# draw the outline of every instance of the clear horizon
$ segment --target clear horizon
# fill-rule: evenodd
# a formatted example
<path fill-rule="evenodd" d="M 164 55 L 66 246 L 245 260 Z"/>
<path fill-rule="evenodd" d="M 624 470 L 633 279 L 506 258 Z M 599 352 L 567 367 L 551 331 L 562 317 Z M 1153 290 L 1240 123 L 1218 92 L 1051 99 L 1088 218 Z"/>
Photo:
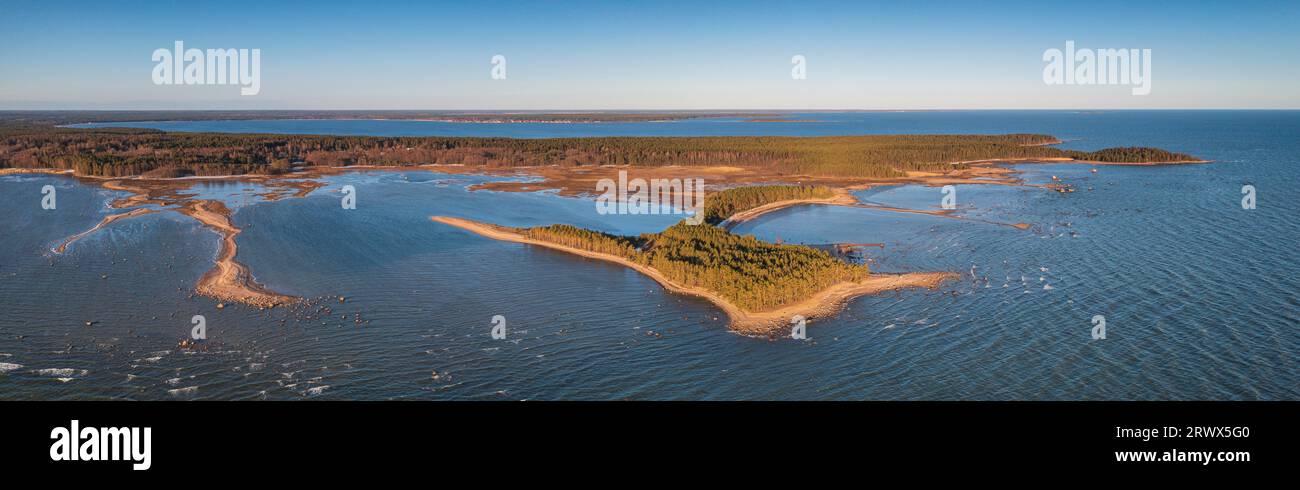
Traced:
<path fill-rule="evenodd" d="M 970 5 L 941 2 L 928 7 L 825 2 L 619 5 L 583 2 L 541 5 L 508 3 L 376 5 L 329 1 L 268 6 L 238 2 L 215 7 L 142 2 L 114 5 L 13 1 L 0 21 L 0 110 L 268 110 L 555 111 L 758 111 L 1300 109 L 1300 65 L 1293 60 L 1300 47 L 1300 4 L 1257 0 L 1230 5 L 1178 3 L 1155 7 L 1096 1 L 1085 9 L 1009 1 Z M 188 49 L 258 49 L 261 55 L 258 94 L 245 96 L 233 86 L 154 83 L 155 50 L 172 48 L 177 40 Z M 1152 50 L 1150 94 L 1133 95 L 1128 84 L 1049 84 L 1044 81 L 1045 52 L 1064 49 L 1071 40 L 1077 49 Z M 492 79 L 496 55 L 504 56 L 507 77 Z M 795 56 L 803 57 L 804 80 L 792 77 Z"/>
<path fill-rule="evenodd" d="M 791 114 L 806 113 L 899 112 L 1127 112 L 1197 112 L 1249 112 L 1253 110 L 1281 112 L 1296 112 L 1299 108 L 1193 108 L 986 108 L 964 109 L 774 109 L 726 108 L 704 109 L 647 109 L 639 108 L 603 109 L 566 108 L 554 109 L 447 109 L 435 108 L 425 109 L 353 108 L 349 109 L 273 108 L 152 109 L 140 108 L 89 109 L 77 108 L 48 108 L 20 109 L 0 108 L 0 112 L 293 112 L 316 113 L 343 112 L 411 113 L 512 114 L 619 113 L 783 113 Z"/>

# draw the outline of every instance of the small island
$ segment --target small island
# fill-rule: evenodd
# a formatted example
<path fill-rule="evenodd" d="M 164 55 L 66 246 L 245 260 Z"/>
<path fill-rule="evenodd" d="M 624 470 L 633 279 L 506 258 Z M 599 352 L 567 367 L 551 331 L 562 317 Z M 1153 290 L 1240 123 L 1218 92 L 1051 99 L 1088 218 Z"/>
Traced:
<path fill-rule="evenodd" d="M 515 228 L 444 216 L 431 216 L 432 221 L 460 228 L 491 239 L 528 244 L 623 265 L 650 277 L 670 291 L 705 298 L 721 308 L 729 318 L 731 330 L 748 335 L 774 335 L 789 328 L 795 316 L 810 319 L 834 314 L 853 298 L 892 290 L 921 287 L 933 289 L 959 274 L 944 272 L 918 272 L 899 274 L 872 273 L 866 264 L 851 263 L 813 246 L 773 243 L 731 233 L 726 225 L 754 213 L 795 204 L 818 203 L 851 205 L 857 201 L 845 192 L 818 186 L 770 185 L 732 188 L 709 195 L 701 211 L 704 219 L 686 219 L 662 231 L 634 236 L 619 236 L 567 225 Z"/>
<path fill-rule="evenodd" d="M 731 330 L 748 335 L 773 335 L 789 328 L 793 317 L 800 316 L 809 319 L 834 314 L 851 298 L 885 291 L 917 287 L 936 288 L 945 280 L 955 278 L 957 274 L 940 272 L 896 274 L 871 273 L 866 265 L 849 264 L 813 247 L 765 243 L 750 236 L 737 236 L 714 226 L 679 223 L 661 232 L 632 237 L 612 235 L 565 225 L 524 228 L 514 228 L 443 216 L 432 216 L 433 221 L 462 229 L 493 239 L 540 246 L 572 254 L 619 264 L 633 269 L 653 279 L 671 291 L 708 299 L 729 316 Z"/>

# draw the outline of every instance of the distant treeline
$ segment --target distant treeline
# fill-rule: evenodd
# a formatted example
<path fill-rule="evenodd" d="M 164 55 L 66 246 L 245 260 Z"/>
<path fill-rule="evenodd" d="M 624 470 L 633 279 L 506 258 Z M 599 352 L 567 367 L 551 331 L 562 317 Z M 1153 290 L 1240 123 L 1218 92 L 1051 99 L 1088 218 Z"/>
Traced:
<path fill-rule="evenodd" d="M 1041 145 L 1056 141 L 1051 136 L 1026 134 L 996 135 L 880 135 L 824 137 L 614 137 L 535 139 L 435 137 L 384 137 L 202 133 L 174 133 L 127 128 L 77 129 L 12 124 L 0 126 L 0 167 L 73 169 L 81 175 L 174 177 L 192 175 L 271 174 L 287 172 L 297 164 L 325 166 L 450 164 L 497 167 L 627 165 L 653 166 L 678 165 L 772 166 L 779 174 L 854 177 L 897 177 L 909 171 L 946 171 L 961 167 L 950 162 L 1006 158 L 1069 157 L 1071 152 Z M 1106 158 L 1124 158 L 1129 155 L 1171 155 L 1182 159 L 1191 157 L 1150 149 L 1117 149 L 1092 152 Z"/>
<path fill-rule="evenodd" d="M 788 200 L 822 198 L 829 198 L 834 196 L 834 191 L 827 187 L 820 186 L 763 185 L 732 188 L 711 195 L 705 200 L 704 219 L 707 224 L 717 224 L 737 213 L 771 203 Z"/>
<path fill-rule="evenodd" d="M 1155 148 L 1141 147 L 1118 147 L 1089 152 L 1073 150 L 1065 150 L 1066 155 L 1077 160 L 1114 163 L 1137 162 L 1178 162 L 1197 161 L 1197 158 L 1186 154 L 1171 152 Z"/>
<path fill-rule="evenodd" d="M 747 311 L 764 311 L 800 301 L 839 282 L 865 280 L 869 274 L 868 266 L 847 263 L 814 248 L 800 245 L 780 245 L 759 241 L 751 235 L 735 235 L 714 226 L 690 225 L 683 222 L 658 233 L 649 233 L 634 237 L 617 236 L 564 225 L 555 225 L 516 230 L 531 238 L 617 256 L 654 268 L 676 282 L 712 291 Z"/>
<path fill-rule="evenodd" d="M 336 120 L 357 119 L 425 120 L 479 122 L 640 122 L 725 117 L 770 117 L 774 114 L 749 112 L 671 111 L 594 112 L 561 112 L 527 111 L 496 112 L 395 110 L 342 110 L 330 111 L 308 110 L 206 110 L 202 111 L 144 110 L 140 111 L 0 111 L 0 121 L 33 125 L 63 125 L 77 123 L 98 122 L 185 121 L 306 119 Z"/>

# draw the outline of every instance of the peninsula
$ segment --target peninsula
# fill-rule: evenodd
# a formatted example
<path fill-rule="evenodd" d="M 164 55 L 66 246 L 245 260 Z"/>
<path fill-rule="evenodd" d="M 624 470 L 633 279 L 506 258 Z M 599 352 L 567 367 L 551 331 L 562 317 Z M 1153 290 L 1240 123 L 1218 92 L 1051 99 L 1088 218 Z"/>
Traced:
<path fill-rule="evenodd" d="M 869 273 L 867 266 L 845 263 L 824 252 L 806 246 L 769 244 L 748 236 L 737 236 L 712 226 L 680 223 L 661 232 L 633 237 L 614 236 L 564 225 L 529 228 L 512 228 L 445 216 L 432 216 L 433 221 L 463 229 L 491 239 L 534 245 L 626 266 L 649 277 L 671 291 L 703 298 L 715 304 L 728 315 L 731 330 L 748 335 L 774 335 L 789 328 L 796 315 L 809 319 L 835 314 L 849 299 L 864 295 L 906 288 L 937 288 L 944 280 L 956 278 L 958 274 L 941 272 L 894 274 Z M 711 250 L 711 255 L 699 256 L 697 250 Z"/>

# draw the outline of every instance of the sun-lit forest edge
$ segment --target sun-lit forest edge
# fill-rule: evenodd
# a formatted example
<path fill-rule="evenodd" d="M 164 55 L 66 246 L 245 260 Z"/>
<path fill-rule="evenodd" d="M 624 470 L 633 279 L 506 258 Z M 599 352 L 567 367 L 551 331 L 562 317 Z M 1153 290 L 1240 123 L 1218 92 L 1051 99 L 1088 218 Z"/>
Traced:
<path fill-rule="evenodd" d="M 816 137 L 609 137 L 534 139 L 449 137 L 384 137 L 161 132 L 156 130 L 123 128 L 73 129 L 16 118 L 9 113 L 0 118 L 0 168 L 40 168 L 74 170 L 79 175 L 117 177 L 129 176 L 166 177 L 254 174 L 273 175 L 287 173 L 306 166 L 402 166 L 432 164 L 478 166 L 499 168 L 549 166 L 572 167 L 611 165 L 656 166 L 729 166 L 770 168 L 778 174 L 865 178 L 901 177 L 910 172 L 945 172 L 966 168 L 964 162 L 1002 159 L 1059 158 L 1113 162 L 1190 161 L 1193 157 L 1152 148 L 1113 148 L 1088 153 L 1046 146 L 1058 142 L 1053 136 L 1030 134 L 986 135 L 879 135 Z"/>
<path fill-rule="evenodd" d="M 831 188 L 822 186 L 761 185 L 727 189 L 710 195 L 705 201 L 704 211 L 704 221 L 709 224 L 718 224 L 737 213 L 775 202 L 802 199 L 826 199 L 836 196 Z"/>
<path fill-rule="evenodd" d="M 692 287 L 702 287 L 749 311 L 764 311 L 800 301 L 840 282 L 857 282 L 868 278 L 868 266 L 847 263 L 815 248 L 798 245 L 781 245 L 764 242 L 750 236 L 739 236 L 713 226 L 691 225 L 682 222 L 657 233 L 649 233 L 634 237 L 612 235 L 566 225 L 506 229 L 533 239 L 619 257 L 655 269 L 673 281 Z"/>
<path fill-rule="evenodd" d="M 215 110 L 189 111 L 167 110 L 138 110 L 122 111 L 107 110 L 103 111 L 0 111 L 0 120 L 35 126 L 45 126 L 92 122 L 109 122 L 255 120 L 295 119 L 300 120 L 415 120 L 458 122 L 545 122 L 568 123 L 603 122 L 645 122 L 727 117 L 740 118 L 771 117 L 772 114 L 752 112 L 681 111 L 574 111 L 558 112 L 536 111 L 441 111 L 407 110 Z"/>

